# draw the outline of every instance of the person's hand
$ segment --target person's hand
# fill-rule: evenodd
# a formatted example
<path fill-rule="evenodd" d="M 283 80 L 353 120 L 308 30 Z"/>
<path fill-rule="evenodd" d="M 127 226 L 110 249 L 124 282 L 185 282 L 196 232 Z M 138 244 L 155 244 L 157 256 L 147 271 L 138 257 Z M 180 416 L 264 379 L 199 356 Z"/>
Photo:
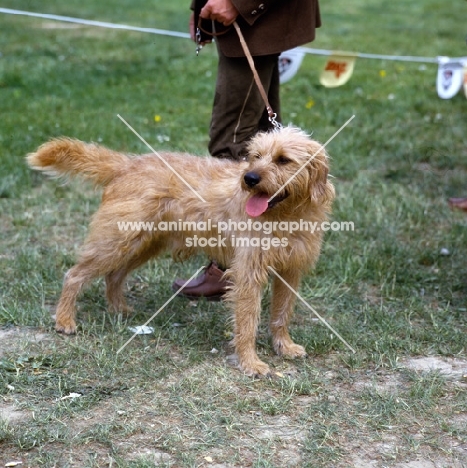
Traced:
<path fill-rule="evenodd" d="M 189 24 L 189 28 L 190 36 L 193 41 L 197 43 L 196 36 L 196 31 L 197 25 L 195 25 L 195 17 L 194 12 L 190 15 Z M 208 41 L 204 41 L 198 45 L 203 46 L 208 43 L 209 43 L 213 42 L 210 40 L 206 40 Z"/>
<path fill-rule="evenodd" d="M 225 26 L 231 25 L 236 19 L 239 13 L 238 11 L 230 0 L 208 0 L 205 6 L 201 9 L 200 15 L 202 18 L 209 19 L 217 21 L 221 23 Z"/>

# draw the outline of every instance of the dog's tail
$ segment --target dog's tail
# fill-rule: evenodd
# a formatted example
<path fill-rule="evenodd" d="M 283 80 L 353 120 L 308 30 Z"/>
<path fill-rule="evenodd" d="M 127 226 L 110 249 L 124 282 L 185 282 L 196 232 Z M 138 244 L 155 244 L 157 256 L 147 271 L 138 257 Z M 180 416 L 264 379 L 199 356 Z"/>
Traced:
<path fill-rule="evenodd" d="M 33 168 L 50 174 L 55 176 L 62 175 L 81 175 L 100 185 L 107 185 L 125 165 L 129 161 L 128 157 L 121 153 L 110 150 L 102 146 L 90 143 L 85 143 L 75 139 L 63 138 L 59 138 L 50 141 L 39 147 L 37 151 L 28 155 L 27 160 L 28 164 Z"/>

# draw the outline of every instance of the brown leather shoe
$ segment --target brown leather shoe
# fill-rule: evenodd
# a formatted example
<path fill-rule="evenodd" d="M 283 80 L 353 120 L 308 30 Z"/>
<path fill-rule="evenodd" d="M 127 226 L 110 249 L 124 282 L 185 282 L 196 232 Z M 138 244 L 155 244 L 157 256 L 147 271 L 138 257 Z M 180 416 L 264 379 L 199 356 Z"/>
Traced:
<path fill-rule="evenodd" d="M 189 282 L 178 295 L 192 300 L 196 300 L 202 297 L 209 301 L 220 301 L 227 290 L 228 282 L 221 277 L 224 273 L 217 265 L 214 261 L 209 264 L 199 276 Z M 172 285 L 172 290 L 177 291 L 185 284 L 187 280 L 181 279 L 176 279 Z"/>
<path fill-rule="evenodd" d="M 453 208 L 459 209 L 465 211 L 467 211 L 467 197 L 462 197 L 464 198 L 450 198 L 448 201 L 450 207 Z"/>

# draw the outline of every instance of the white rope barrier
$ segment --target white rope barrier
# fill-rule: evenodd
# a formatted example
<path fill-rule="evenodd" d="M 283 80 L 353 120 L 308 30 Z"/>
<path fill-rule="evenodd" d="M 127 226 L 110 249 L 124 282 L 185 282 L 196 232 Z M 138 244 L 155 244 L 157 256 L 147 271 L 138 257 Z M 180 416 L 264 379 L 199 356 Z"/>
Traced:
<path fill-rule="evenodd" d="M 363 53 L 359 53 L 343 52 L 318 49 L 302 47 L 297 48 L 305 53 L 316 55 L 322 55 L 327 56 L 337 54 L 347 55 L 350 57 L 373 59 L 389 60 L 396 61 L 414 62 L 423 63 L 432 63 L 437 64 L 439 60 L 436 58 L 427 57 L 390 55 L 386 55 Z"/>
<path fill-rule="evenodd" d="M 49 14 L 45 14 L 5 8 L 0 8 L 0 13 L 15 15 L 19 15 L 66 22 L 91 26 L 101 27 L 105 28 L 132 31 L 155 34 L 175 37 L 184 38 L 190 38 L 189 33 L 184 33 L 172 31 L 150 28 L 136 27 L 128 25 L 118 24 L 106 22 L 96 21 L 64 16 Z"/>
<path fill-rule="evenodd" d="M 105 22 L 84 19 L 59 15 L 38 13 L 26 11 L 4 8 L 0 8 L 0 13 L 33 17 L 52 20 L 105 28 L 132 31 L 182 38 L 190 38 L 190 34 L 180 32 L 151 28 L 136 27 L 128 25 Z M 438 63 L 440 59 L 436 58 L 411 56 L 399 56 L 359 53 L 341 52 L 341 54 L 351 56 L 370 59 L 390 60 L 399 61 L 425 63 Z M 306 54 L 329 56 L 337 52 L 328 50 L 301 47 L 297 48 Z"/>

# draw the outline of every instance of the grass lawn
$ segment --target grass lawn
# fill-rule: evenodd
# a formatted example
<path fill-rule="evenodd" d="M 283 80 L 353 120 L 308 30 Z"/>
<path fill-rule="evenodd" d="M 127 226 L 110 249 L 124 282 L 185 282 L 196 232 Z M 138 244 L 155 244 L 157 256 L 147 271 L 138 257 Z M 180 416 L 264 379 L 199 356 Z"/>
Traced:
<path fill-rule="evenodd" d="M 116 351 L 132 336 L 127 327 L 143 324 L 172 294 L 170 286 L 175 277 L 189 277 L 206 260 L 200 257 L 178 265 L 168 256 L 145 265 L 127 280 L 127 296 L 136 313 L 128 319 L 107 314 L 102 282 L 94 282 L 79 299 L 79 333 L 72 338 L 55 334 L 52 317 L 65 271 L 73 265 L 91 216 L 99 204 L 100 191 L 77 179 L 65 184 L 29 170 L 23 157 L 49 138 L 62 135 L 99 142 L 117 150 L 141 153 L 147 149 L 116 117 L 120 113 L 153 147 L 205 155 L 216 67 L 215 47 L 206 47 L 197 58 L 190 40 L 68 24 L 48 20 L 0 14 L 0 383 L 0 467 L 17 460 L 25 467 L 300 467 L 467 467 L 467 215 L 449 210 L 446 198 L 467 195 L 467 101 L 461 92 L 451 100 L 439 100 L 436 91 L 436 65 L 359 59 L 352 79 L 343 88 L 325 89 L 318 80 L 326 58 L 307 55 L 297 75 L 282 87 L 283 119 L 310 132 L 324 142 L 353 114 L 357 117 L 328 147 L 337 194 L 332 220 L 354 222 L 355 232 L 328 232 L 318 267 L 305 278 L 299 292 L 358 351 L 354 355 L 300 304 L 290 329 L 295 340 L 306 347 L 310 358 L 293 362 L 274 356 L 267 329 L 268 295 L 258 338 L 259 356 L 277 371 L 274 379 L 253 380 L 229 365 L 230 314 L 225 305 L 174 299 L 152 323 L 154 334 L 138 337 L 117 356 Z M 466 1 L 454 6 L 437 0 L 357 0 L 322 2 L 323 26 L 311 47 L 382 54 L 466 57 Z M 66 2 L 55 0 L 2 0 L 3 7 L 186 32 L 189 1 L 113 0 Z"/>

